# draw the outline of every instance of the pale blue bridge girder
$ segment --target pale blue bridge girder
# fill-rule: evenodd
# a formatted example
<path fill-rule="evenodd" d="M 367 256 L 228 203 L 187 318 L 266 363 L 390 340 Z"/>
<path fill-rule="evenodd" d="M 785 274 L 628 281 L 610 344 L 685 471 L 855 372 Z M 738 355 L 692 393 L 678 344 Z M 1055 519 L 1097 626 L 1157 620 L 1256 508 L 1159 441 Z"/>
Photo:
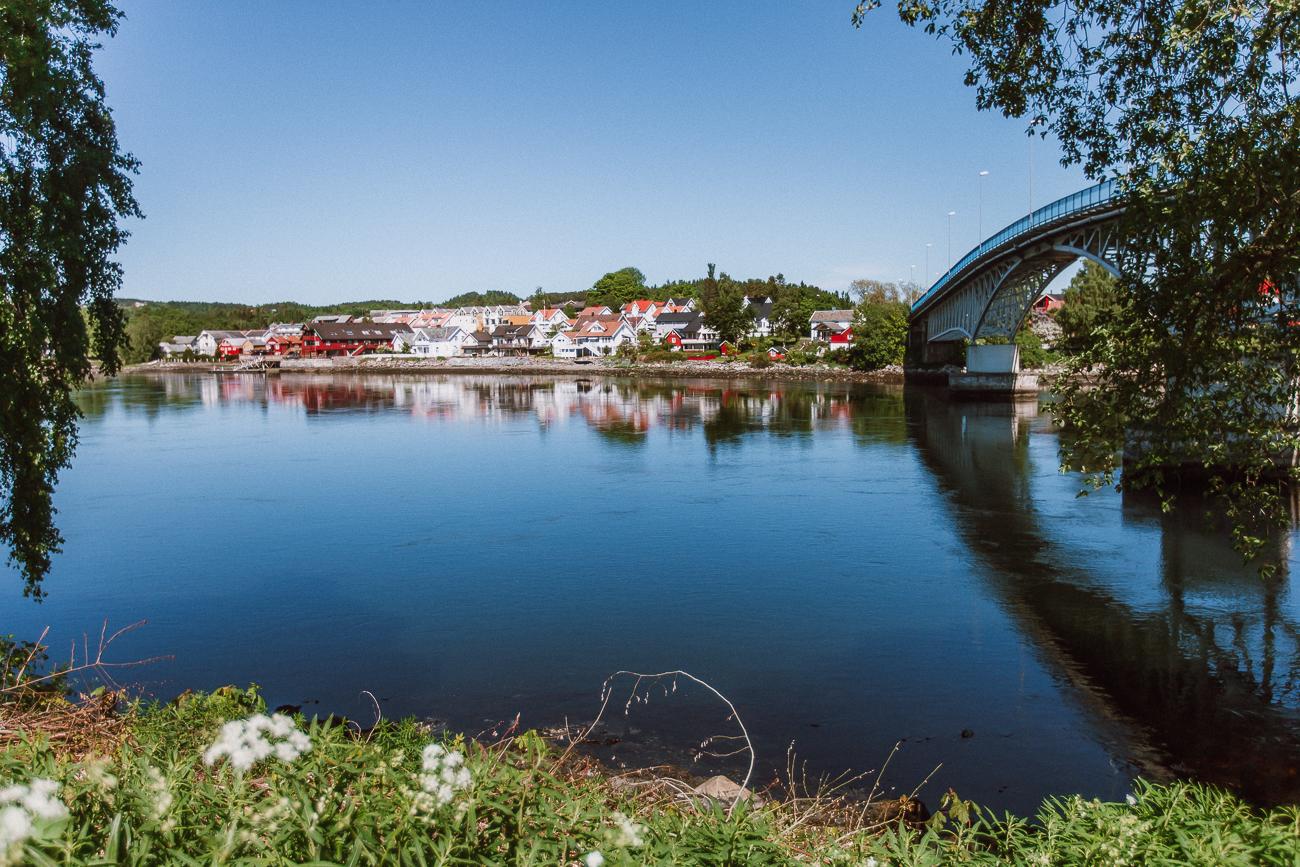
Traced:
<path fill-rule="evenodd" d="M 1105 181 L 1050 203 L 996 233 L 966 254 L 922 295 L 911 308 L 912 331 L 924 344 L 1014 335 L 1033 304 L 1052 279 L 1080 258 L 1090 259 L 1117 276 L 1116 255 L 1120 247 L 1118 223 L 1123 207 L 1114 181 Z"/>

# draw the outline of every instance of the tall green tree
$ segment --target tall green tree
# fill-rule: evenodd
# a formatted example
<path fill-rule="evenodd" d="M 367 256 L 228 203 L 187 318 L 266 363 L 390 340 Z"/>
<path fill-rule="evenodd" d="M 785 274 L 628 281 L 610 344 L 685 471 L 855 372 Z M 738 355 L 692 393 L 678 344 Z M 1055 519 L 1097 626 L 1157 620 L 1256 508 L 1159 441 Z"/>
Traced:
<path fill-rule="evenodd" d="M 742 285 L 724 273 L 717 275 L 715 264 L 709 263 L 707 270 L 707 276 L 700 286 L 700 302 L 703 308 L 705 323 L 718 332 L 722 340 L 734 343 L 750 331 L 753 324 L 752 314 L 744 306 L 745 291 Z"/>
<path fill-rule="evenodd" d="M 107 374 L 117 372 L 123 337 L 123 316 L 112 297 L 121 284 L 121 267 L 111 259 L 128 235 L 120 221 L 141 215 L 132 193 L 131 175 L 137 170 L 137 161 L 120 151 L 114 123 L 92 61 L 98 37 L 115 34 L 121 14 L 105 0 L 25 0 L 0 4 L 0 292 L 0 507 L 0 537 L 26 580 L 25 592 L 36 597 L 61 539 L 55 527 L 51 496 L 59 471 L 68 465 L 76 444 L 78 413 L 71 393 L 90 376 L 94 356 Z"/>
<path fill-rule="evenodd" d="M 1064 349 L 1074 352 L 1081 352 L 1090 344 L 1094 330 L 1102 324 L 1118 322 L 1121 311 L 1119 295 L 1120 290 L 1114 277 L 1102 267 L 1089 260 L 1073 277 L 1064 295 L 1064 305 L 1055 313 L 1055 317 L 1062 330 L 1062 341 Z"/>
<path fill-rule="evenodd" d="M 1194 464 L 1206 474 L 1236 526 L 1237 543 L 1247 554 L 1261 547 L 1260 524 L 1284 520 L 1284 484 L 1298 473 L 1277 470 L 1300 446 L 1295 394 L 1300 362 L 1300 158 L 1300 4 L 1295 0 L 1242 0 L 1238 2 L 1097 0 L 1069 5 L 991 0 L 899 0 L 899 17 L 947 41 L 970 61 L 965 81 L 976 88 L 977 106 L 1027 120 L 1029 134 L 1052 134 L 1060 141 L 1065 164 L 1079 164 L 1092 179 L 1117 178 L 1126 209 L 1117 306 L 1096 324 L 1074 367 L 1093 369 L 1096 386 L 1066 379 L 1054 412 L 1070 436 L 1062 437 L 1064 464 L 1086 468 L 1094 485 L 1116 482 L 1121 448 L 1138 443 L 1123 474 L 1122 486 L 1162 485 L 1167 466 Z M 879 0 L 864 0 L 853 15 L 859 26 Z"/>
<path fill-rule="evenodd" d="M 877 370 L 890 365 L 899 365 L 903 363 L 907 340 L 909 308 L 907 304 L 894 298 L 869 296 L 854 309 L 853 340 L 848 352 L 848 361 L 855 368 L 868 371 Z"/>
<path fill-rule="evenodd" d="M 910 302 L 910 289 L 907 284 L 891 282 L 865 278 L 860 278 L 850 282 L 850 293 L 856 299 L 858 303 L 895 301 L 902 302 Z"/>
<path fill-rule="evenodd" d="M 616 310 L 626 303 L 645 296 L 647 290 L 644 273 L 634 267 L 627 267 L 608 273 L 595 282 L 588 296 L 588 305 L 604 305 Z"/>
<path fill-rule="evenodd" d="M 776 334 L 787 339 L 796 339 L 809 333 L 811 316 L 817 309 L 839 309 L 849 307 L 851 303 L 847 295 L 828 291 L 802 282 L 795 284 L 787 282 L 778 274 L 769 293 L 774 300 L 770 318 Z"/>

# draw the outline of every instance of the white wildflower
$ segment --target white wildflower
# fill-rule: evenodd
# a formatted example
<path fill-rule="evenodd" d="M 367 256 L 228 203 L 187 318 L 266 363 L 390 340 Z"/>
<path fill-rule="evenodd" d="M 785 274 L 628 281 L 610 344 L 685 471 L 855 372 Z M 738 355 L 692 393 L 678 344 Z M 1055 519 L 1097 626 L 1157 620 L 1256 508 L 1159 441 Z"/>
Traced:
<path fill-rule="evenodd" d="M 162 773 L 157 767 L 149 766 L 146 772 L 146 788 L 151 797 L 150 806 L 151 817 L 156 821 L 161 820 L 170 812 L 174 798 Z"/>
<path fill-rule="evenodd" d="M 864 867 L 878 867 L 878 862 L 873 856 L 869 856 L 864 863 Z"/>
<path fill-rule="evenodd" d="M 604 856 L 598 851 L 592 851 L 583 858 L 584 867 L 602 867 L 605 862 Z"/>
<path fill-rule="evenodd" d="M 618 833 L 614 840 L 614 846 L 622 848 L 638 848 L 644 845 L 644 838 L 645 826 L 633 821 L 620 812 L 614 812 L 613 818 L 618 827 Z"/>
<path fill-rule="evenodd" d="M 282 714 L 267 715 L 259 714 L 244 720 L 234 720 L 224 724 L 217 740 L 204 754 L 204 764 L 213 765 L 224 756 L 238 772 L 246 771 L 261 760 L 273 756 L 282 762 L 289 763 L 312 748 L 310 738 L 298 728 L 291 718 Z"/>
<path fill-rule="evenodd" d="M 431 795 L 437 806 L 444 806 L 452 802 L 456 793 L 469 788 L 472 783 L 472 775 L 465 765 L 465 756 L 457 751 L 450 751 L 436 743 L 425 747 L 422 754 L 422 773 L 419 778 L 420 786 L 424 793 Z M 421 805 L 426 800 L 420 799 Z"/>
<path fill-rule="evenodd" d="M 1131 794 L 1127 794 L 1125 797 L 1126 803 L 1130 806 L 1137 806 L 1137 800 L 1135 796 Z"/>
<path fill-rule="evenodd" d="M 21 859 L 21 846 L 36 832 L 38 823 L 52 822 L 68 817 L 67 808 L 58 797 L 58 784 L 51 780 L 37 778 L 26 784 L 16 784 L 0 789 L 0 865 L 15 863 Z"/>

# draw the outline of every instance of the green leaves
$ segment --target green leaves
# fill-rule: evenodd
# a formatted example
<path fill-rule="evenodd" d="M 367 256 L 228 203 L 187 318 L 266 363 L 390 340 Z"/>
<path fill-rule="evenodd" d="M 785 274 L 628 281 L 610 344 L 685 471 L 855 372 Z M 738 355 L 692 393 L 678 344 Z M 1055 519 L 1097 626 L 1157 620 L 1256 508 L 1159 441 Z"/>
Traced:
<path fill-rule="evenodd" d="M 700 301 L 704 311 L 705 322 L 719 334 L 722 340 L 734 343 L 749 332 L 754 322 L 750 313 L 744 306 L 745 289 L 743 284 L 725 274 L 717 275 L 713 264 L 708 265 L 708 275 L 700 285 Z"/>
<path fill-rule="evenodd" d="M 41 777 L 57 782 L 57 796 L 70 815 L 26 839 L 23 863 L 69 865 L 259 863 L 348 864 L 571 864 L 597 850 L 607 864 L 788 865 L 815 862 L 831 865 L 972 863 L 1293 863 L 1300 855 L 1300 813 L 1294 807 L 1259 813 L 1228 794 L 1193 784 L 1135 785 L 1131 798 L 1114 804 L 1070 796 L 1046 802 L 1034 821 L 991 813 L 950 793 L 942 799 L 934 821 L 921 829 L 899 824 L 876 835 L 810 824 L 806 805 L 775 803 L 753 811 L 743 803 L 730 814 L 720 805 L 695 807 L 668 799 L 642 799 L 629 787 L 614 788 L 600 774 L 563 774 L 543 741 L 532 733 L 490 748 L 454 739 L 445 746 L 464 753 L 475 783 L 451 803 L 429 811 L 414 809 L 429 731 L 411 720 L 382 725 L 363 738 L 346 726 L 311 722 L 312 750 L 296 759 L 240 775 L 205 767 L 198 756 L 228 717 L 262 709 L 256 691 L 229 689 L 131 713 L 128 736 L 112 756 L 58 757 L 37 737 L 0 751 L 0 787 Z"/>
<path fill-rule="evenodd" d="M 625 267 L 619 270 L 607 273 L 595 282 L 587 297 L 588 306 L 599 305 L 607 306 L 616 312 L 623 305 L 633 300 L 645 297 L 647 288 L 644 274 L 636 267 Z"/>
<path fill-rule="evenodd" d="M 1300 83 L 1295 57 L 1300 51 L 1300 10 L 1294 1 L 1246 0 L 1230 5 L 1184 0 L 1155 4 L 1106 0 L 1063 8 L 1046 2 L 1001 3 L 972 0 L 900 0 L 899 15 L 910 24 L 925 23 L 970 59 L 967 81 L 976 88 L 979 107 L 1031 119 L 1028 134 L 1055 134 L 1067 164 L 1080 164 L 1090 178 L 1118 177 L 1125 206 L 1119 281 L 1110 286 L 1088 269 L 1074 287 L 1075 312 L 1063 314 L 1062 325 L 1078 353 L 1053 411 L 1070 437 L 1064 439 L 1063 464 L 1087 467 L 1095 481 L 1111 482 L 1124 459 L 1123 485 L 1166 488 L 1167 480 L 1194 473 L 1220 495 L 1244 554 L 1259 550 L 1262 528 L 1275 527 L 1284 519 L 1283 487 L 1300 473 L 1292 464 L 1300 438 L 1295 398 L 1300 381 Z"/>
<path fill-rule="evenodd" d="M 900 301 L 869 299 L 860 304 L 855 311 L 853 326 L 853 344 L 847 352 L 850 364 L 857 369 L 869 371 L 903 363 L 908 331 L 908 305 Z"/>
<path fill-rule="evenodd" d="M 90 375 L 92 352 L 109 375 L 118 369 L 123 319 L 112 298 L 121 281 L 121 269 L 111 258 L 128 235 L 120 221 L 142 216 L 132 196 L 131 176 L 137 169 L 136 161 L 119 150 L 113 121 L 91 61 L 97 35 L 114 33 L 120 13 L 106 0 L 37 0 L 0 6 L 0 228 L 0 377 L 7 385 L 0 393 L 0 538 L 26 579 L 25 593 L 40 597 L 40 583 L 61 540 L 53 525 L 52 490 L 59 471 L 67 465 L 75 446 L 77 412 L 70 393 Z"/>

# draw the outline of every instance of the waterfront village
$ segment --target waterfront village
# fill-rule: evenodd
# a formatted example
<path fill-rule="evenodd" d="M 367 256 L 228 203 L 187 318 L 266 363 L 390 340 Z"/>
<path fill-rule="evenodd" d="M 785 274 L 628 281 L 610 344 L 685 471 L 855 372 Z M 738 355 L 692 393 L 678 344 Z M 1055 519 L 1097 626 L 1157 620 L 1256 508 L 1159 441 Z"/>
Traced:
<path fill-rule="evenodd" d="M 379 352 L 431 358 L 546 355 L 568 359 L 612 355 L 622 348 L 646 343 L 701 359 L 733 350 L 710 325 L 692 297 L 662 301 L 632 300 L 617 310 L 604 306 L 587 306 L 571 316 L 559 307 L 534 307 L 527 301 L 517 304 L 402 310 L 372 310 L 369 316 L 321 315 L 306 323 L 271 323 L 265 328 L 246 330 L 205 330 L 196 335 L 177 335 L 159 344 L 157 356 L 170 359 L 209 358 L 223 360 L 356 356 Z M 844 348 L 852 343 L 852 308 L 813 311 L 808 324 L 807 342 L 820 352 Z M 773 336 L 771 297 L 746 296 L 743 303 L 753 319 L 747 337 L 762 338 Z M 773 361 L 783 358 L 787 347 L 774 345 L 767 350 Z"/>
<path fill-rule="evenodd" d="M 694 298 L 670 298 L 665 301 L 634 299 L 616 310 L 606 306 L 586 306 L 571 316 L 564 307 L 534 307 L 530 302 L 449 308 L 371 310 L 368 317 L 340 314 L 320 315 L 307 322 L 273 322 L 262 328 L 239 330 L 204 330 L 195 335 L 176 335 L 159 343 L 155 357 L 174 360 L 213 359 L 224 361 L 288 358 L 354 357 L 379 352 L 426 358 L 536 356 L 575 359 L 613 355 L 622 347 L 650 345 L 694 359 L 710 359 L 736 350 L 710 324 Z M 854 309 L 815 309 L 809 318 L 806 335 L 796 346 L 802 353 L 820 355 L 852 346 Z M 744 336 L 751 339 L 774 337 L 771 297 L 745 296 L 742 304 L 751 321 Z M 1043 294 L 1033 305 L 1033 313 L 1040 321 L 1063 303 L 1058 295 Z M 783 360 L 791 347 L 777 344 L 765 348 L 770 360 Z"/>

